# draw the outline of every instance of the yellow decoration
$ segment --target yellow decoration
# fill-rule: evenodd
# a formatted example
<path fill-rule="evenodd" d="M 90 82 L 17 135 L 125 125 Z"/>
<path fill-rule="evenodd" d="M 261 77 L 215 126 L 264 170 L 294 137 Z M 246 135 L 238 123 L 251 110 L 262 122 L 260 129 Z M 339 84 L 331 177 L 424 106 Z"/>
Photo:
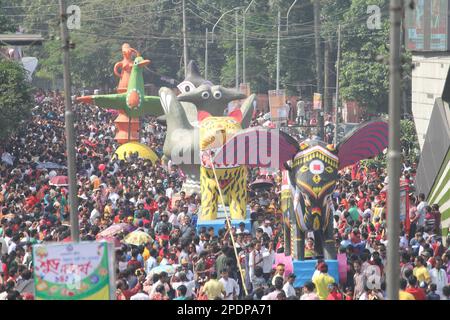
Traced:
<path fill-rule="evenodd" d="M 320 222 L 318 217 L 317 216 L 314 218 L 313 227 L 314 231 L 315 231 L 319 230 L 320 226 Z"/>
<path fill-rule="evenodd" d="M 200 170 L 200 180 L 202 211 L 199 220 L 207 221 L 216 220 L 219 200 L 219 187 L 223 195 L 225 203 L 229 205 L 231 219 L 246 219 L 247 187 L 247 167 L 241 166 L 222 168 L 215 167 L 218 183 L 217 182 L 213 170 L 209 165 L 202 162 Z M 240 123 L 231 117 L 209 117 L 200 122 L 200 152 L 215 151 L 224 145 L 228 140 L 242 129 Z"/>
<path fill-rule="evenodd" d="M 321 179 L 319 175 L 314 175 L 313 178 L 313 182 L 317 184 L 321 181 Z"/>

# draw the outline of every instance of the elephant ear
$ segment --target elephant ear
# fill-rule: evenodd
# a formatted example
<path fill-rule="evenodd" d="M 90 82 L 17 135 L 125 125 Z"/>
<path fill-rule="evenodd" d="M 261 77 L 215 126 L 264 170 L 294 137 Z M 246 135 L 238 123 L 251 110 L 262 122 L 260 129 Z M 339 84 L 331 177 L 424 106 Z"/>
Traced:
<path fill-rule="evenodd" d="M 279 130 L 274 130 L 258 127 L 252 127 L 241 131 L 229 139 L 222 147 L 214 157 L 214 164 L 219 166 L 224 165 L 246 165 L 251 167 L 272 168 L 284 169 L 283 164 L 292 159 L 294 155 L 298 152 L 299 146 L 297 141 L 287 134 Z"/>
<path fill-rule="evenodd" d="M 362 124 L 347 134 L 337 147 L 339 160 L 339 170 L 355 163 L 361 160 L 367 159 L 379 155 L 388 145 L 388 123 L 382 120 L 374 120 Z"/>

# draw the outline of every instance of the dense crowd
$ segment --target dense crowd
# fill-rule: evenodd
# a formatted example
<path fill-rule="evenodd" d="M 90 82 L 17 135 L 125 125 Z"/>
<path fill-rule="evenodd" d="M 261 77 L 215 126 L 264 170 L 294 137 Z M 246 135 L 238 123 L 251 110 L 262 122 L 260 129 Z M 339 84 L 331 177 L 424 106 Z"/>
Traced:
<path fill-rule="evenodd" d="M 154 163 L 132 156 L 120 161 L 113 155 L 118 146 L 115 140 L 114 114 L 91 106 L 75 104 L 76 109 L 78 206 L 81 241 L 96 240 L 101 232 L 113 224 L 125 223 L 130 226 L 114 236 L 119 244 L 116 248 L 116 300 L 133 300 L 245 299 L 254 300 L 363 300 L 386 299 L 386 199 L 383 190 L 388 180 L 383 168 L 348 168 L 343 172 L 333 195 L 335 208 L 334 225 L 337 251 L 347 259 L 347 275 L 338 281 L 329 274 L 327 263 L 315 253 L 313 236 L 308 237 L 305 247 L 306 259 L 317 259 L 315 275 L 300 287 L 295 286 L 295 275 L 288 272 L 286 263 L 276 263 L 276 256 L 284 251 L 282 212 L 280 208 L 280 172 L 264 176 L 274 184 L 270 190 L 255 191 L 249 187 L 249 203 L 251 214 L 251 229 L 247 230 L 245 224 L 229 229 L 226 224 L 217 234 L 213 229 L 197 228 L 198 213 L 201 207 L 199 194 L 186 195 L 182 190 L 183 174 L 175 165 L 168 167 L 161 162 Z M 35 96 L 36 105 L 31 120 L 21 124 L 16 133 L 1 145 L 2 162 L 0 169 L 0 247 L 1 255 L 0 300 L 33 299 L 32 244 L 70 240 L 68 193 L 67 187 L 50 185 L 51 178 L 66 175 L 63 97 L 57 92 L 38 91 Z M 401 254 L 401 299 L 432 300 L 449 299 L 450 253 L 445 245 L 450 241 L 442 238 L 439 206 L 426 203 L 424 196 L 410 193 L 410 223 L 403 223 L 400 242 Z M 161 157 L 166 129 L 153 118 L 142 119 L 141 141 L 150 147 Z M 143 231 L 150 236 L 148 242 L 130 246 L 123 241 L 127 234 L 137 230 Z M 415 164 L 404 163 L 403 177 L 410 185 L 414 184 Z M 250 182 L 261 176 L 261 172 L 255 170 L 251 172 Z"/>

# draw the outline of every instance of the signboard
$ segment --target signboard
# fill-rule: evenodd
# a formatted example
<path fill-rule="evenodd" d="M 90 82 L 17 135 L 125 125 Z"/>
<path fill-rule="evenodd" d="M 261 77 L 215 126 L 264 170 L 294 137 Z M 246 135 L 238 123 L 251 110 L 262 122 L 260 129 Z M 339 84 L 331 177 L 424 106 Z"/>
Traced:
<path fill-rule="evenodd" d="M 321 110 L 322 108 L 322 94 L 316 93 L 314 93 L 313 100 L 313 110 Z"/>
<path fill-rule="evenodd" d="M 114 299 L 114 261 L 113 248 L 111 243 L 101 242 L 84 242 L 80 243 L 46 244 L 33 245 L 33 257 L 34 273 L 35 295 L 35 300 L 110 300 Z"/>
<path fill-rule="evenodd" d="M 227 109 L 228 114 L 229 114 L 236 109 L 241 107 L 243 103 L 246 99 L 240 99 L 242 100 L 237 100 L 233 101 L 228 104 Z M 241 83 L 239 87 L 239 92 L 240 92 L 244 94 L 248 97 L 251 95 L 250 85 L 246 83 Z"/>
<path fill-rule="evenodd" d="M 405 29 L 406 35 L 406 43 L 407 49 L 414 51 L 448 51 L 449 47 L 449 37 L 448 32 L 449 28 L 448 9 L 450 0 L 416 0 L 414 10 L 407 6 L 406 15 L 406 24 Z"/>
<path fill-rule="evenodd" d="M 269 98 L 269 102 L 271 121 L 278 125 L 284 122 L 287 122 L 288 118 L 288 114 L 287 109 L 285 105 L 286 99 L 286 94 L 285 90 L 269 90 L 268 93 Z"/>
<path fill-rule="evenodd" d="M 404 180 L 400 180 L 400 221 L 403 225 L 406 232 L 408 233 L 410 229 L 410 224 L 409 211 L 410 207 L 409 194 L 409 183 Z M 380 192 L 385 194 L 387 200 L 387 186 L 385 186 L 385 188 Z M 387 219 L 388 212 L 386 207 L 386 217 Z"/>

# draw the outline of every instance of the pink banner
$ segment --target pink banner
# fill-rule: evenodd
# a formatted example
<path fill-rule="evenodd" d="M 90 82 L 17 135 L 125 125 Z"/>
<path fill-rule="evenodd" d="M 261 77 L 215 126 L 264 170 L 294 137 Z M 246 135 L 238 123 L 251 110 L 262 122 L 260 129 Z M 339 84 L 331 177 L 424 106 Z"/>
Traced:
<path fill-rule="evenodd" d="M 347 255 L 344 253 L 339 253 L 337 256 L 338 265 L 338 269 L 340 281 L 341 284 L 343 284 L 347 282 Z"/>

